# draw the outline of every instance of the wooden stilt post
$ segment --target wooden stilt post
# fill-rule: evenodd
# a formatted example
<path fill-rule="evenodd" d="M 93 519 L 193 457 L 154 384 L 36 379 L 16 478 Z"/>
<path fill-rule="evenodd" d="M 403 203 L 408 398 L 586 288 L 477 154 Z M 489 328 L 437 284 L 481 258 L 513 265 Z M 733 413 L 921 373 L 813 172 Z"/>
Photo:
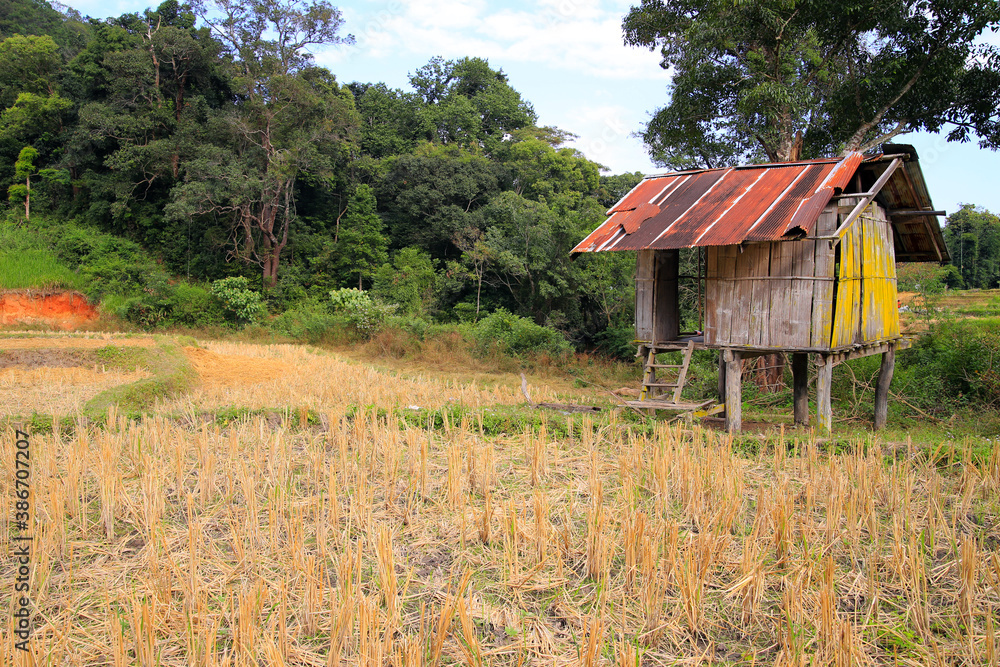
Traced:
<path fill-rule="evenodd" d="M 874 426 L 876 430 L 884 427 L 887 421 L 888 401 L 889 390 L 894 371 L 895 353 L 895 344 L 890 344 L 888 350 L 882 354 L 881 365 L 875 392 Z"/>
<path fill-rule="evenodd" d="M 717 390 L 719 403 L 725 404 L 726 398 L 726 364 L 724 351 L 720 350 L 719 352 L 718 365 L 718 388 Z M 723 416 L 725 416 L 725 412 L 723 412 Z"/>
<path fill-rule="evenodd" d="M 828 354 L 821 354 L 818 359 L 817 396 L 817 420 L 819 428 L 822 432 L 830 433 L 832 427 L 832 414 L 831 399 L 833 363 Z"/>
<path fill-rule="evenodd" d="M 795 424 L 807 424 L 809 420 L 808 393 L 808 353 L 792 353 L 792 360 L 793 385 L 794 403 L 794 420 Z"/>
<path fill-rule="evenodd" d="M 729 432 L 736 432 L 741 430 L 741 400 L 741 383 L 742 361 L 740 351 L 724 350 L 724 355 L 726 366 L 725 388 L 726 394 L 726 427 Z"/>

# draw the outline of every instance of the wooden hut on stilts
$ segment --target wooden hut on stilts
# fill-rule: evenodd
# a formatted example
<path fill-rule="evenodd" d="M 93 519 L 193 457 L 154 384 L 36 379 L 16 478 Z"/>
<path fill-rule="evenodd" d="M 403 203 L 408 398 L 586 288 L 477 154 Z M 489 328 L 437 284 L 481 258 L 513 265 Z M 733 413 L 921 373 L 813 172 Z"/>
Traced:
<path fill-rule="evenodd" d="M 832 426 L 831 387 L 833 366 L 850 359 L 881 353 L 882 361 L 875 397 L 875 427 L 884 426 L 896 351 L 910 346 L 910 339 L 900 334 L 896 281 L 896 261 L 949 261 L 948 252 L 931 202 L 913 147 L 887 144 L 875 155 L 852 153 L 840 158 L 677 172 L 647 177 L 607 212 L 610 217 L 575 248 L 573 252 L 636 251 L 636 340 L 645 371 L 640 399 L 629 404 L 643 409 L 690 410 L 699 407 L 680 401 L 691 355 L 697 348 L 720 351 L 719 394 L 729 431 L 741 429 L 741 373 L 744 359 L 780 352 L 791 355 L 795 423 L 808 423 L 808 359 L 811 354 L 818 370 L 816 386 L 817 425 L 827 431 Z M 694 280 L 701 305 L 699 332 L 681 332 L 678 284 L 685 279 Z M 697 276 L 679 275 L 680 248 L 698 248 Z M 657 364 L 657 353 L 682 350 L 681 364 Z"/>

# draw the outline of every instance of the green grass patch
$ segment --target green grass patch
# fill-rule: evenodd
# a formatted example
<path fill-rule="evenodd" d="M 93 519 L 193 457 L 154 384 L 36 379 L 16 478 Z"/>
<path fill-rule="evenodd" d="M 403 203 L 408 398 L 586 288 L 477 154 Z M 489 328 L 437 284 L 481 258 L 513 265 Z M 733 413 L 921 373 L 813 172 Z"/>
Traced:
<path fill-rule="evenodd" d="M 83 276 L 77 274 L 60 262 L 53 252 L 44 249 L 0 250 L 0 289 L 70 289 L 79 290 L 84 289 L 86 282 Z"/>
<path fill-rule="evenodd" d="M 100 393 L 85 404 L 82 412 L 90 418 L 105 414 L 112 404 L 117 404 L 119 411 L 124 413 L 148 411 L 152 408 L 157 400 L 169 398 L 183 393 L 195 382 L 196 374 L 183 352 L 182 345 L 187 344 L 183 340 L 157 336 L 155 347 L 140 351 L 123 349 L 110 346 L 98 350 L 98 357 L 102 355 L 110 363 L 127 368 L 142 367 L 152 373 L 152 377 L 112 388 Z"/>

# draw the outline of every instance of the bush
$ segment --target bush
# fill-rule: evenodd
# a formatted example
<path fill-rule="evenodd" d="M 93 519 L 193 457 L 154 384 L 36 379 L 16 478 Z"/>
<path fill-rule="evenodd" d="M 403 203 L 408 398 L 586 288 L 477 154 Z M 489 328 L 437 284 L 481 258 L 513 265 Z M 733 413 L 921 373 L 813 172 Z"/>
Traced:
<path fill-rule="evenodd" d="M 324 342 L 340 342 L 337 334 L 342 332 L 350 325 L 345 317 L 334 314 L 326 304 L 313 302 L 302 304 L 295 308 L 290 309 L 273 318 L 267 325 L 273 331 L 313 344 Z"/>
<path fill-rule="evenodd" d="M 516 356 L 528 353 L 545 353 L 559 356 L 568 354 L 572 348 L 560 332 L 539 325 L 527 318 L 517 316 L 504 309 L 499 309 L 472 326 L 472 334 L 477 344 L 479 354 L 488 354 L 493 351 Z"/>
<path fill-rule="evenodd" d="M 609 327 L 593 336 L 598 349 L 611 358 L 629 362 L 634 361 L 637 348 L 635 341 L 636 336 L 633 324 L 618 327 Z"/>
<path fill-rule="evenodd" d="M 249 281 L 245 276 L 234 276 L 212 282 L 211 293 L 220 299 L 226 312 L 234 319 L 236 324 L 241 325 L 247 324 L 260 319 L 267 313 L 259 292 L 251 289 Z"/>
<path fill-rule="evenodd" d="M 425 312 L 431 299 L 436 276 L 431 258 L 427 253 L 415 248 L 403 248 L 395 254 L 392 263 L 385 263 L 379 268 L 374 277 L 372 290 L 377 297 L 388 303 L 397 304 L 402 312 L 409 315 Z"/>
<path fill-rule="evenodd" d="M 337 290 L 333 290 L 329 294 L 334 312 L 343 316 L 353 329 L 364 339 L 370 339 L 382 329 L 387 318 L 396 312 L 397 305 L 389 305 L 371 297 L 367 292 L 354 288 L 344 288 Z"/>
<path fill-rule="evenodd" d="M 930 408 L 938 407 L 945 403 L 956 405 L 971 403 L 1000 407 L 1000 317 L 986 319 L 954 321 L 939 323 L 930 334 L 922 337 L 914 349 L 900 354 L 893 385 L 897 390 L 912 397 Z"/>
<path fill-rule="evenodd" d="M 165 303 L 169 309 L 169 319 L 172 323 L 188 326 L 206 326 L 221 325 L 225 323 L 225 312 L 222 301 L 203 286 L 180 282 L 172 287 Z"/>

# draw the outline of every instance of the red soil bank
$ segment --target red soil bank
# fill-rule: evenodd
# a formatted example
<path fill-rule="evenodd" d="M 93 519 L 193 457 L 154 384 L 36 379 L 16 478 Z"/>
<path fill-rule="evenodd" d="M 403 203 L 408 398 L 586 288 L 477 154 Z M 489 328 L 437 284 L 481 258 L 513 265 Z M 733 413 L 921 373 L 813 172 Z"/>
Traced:
<path fill-rule="evenodd" d="M 75 292 L 47 292 L 24 290 L 26 291 L 11 291 L 0 293 L 0 325 L 25 324 L 45 324 L 66 330 L 75 328 L 98 317 L 97 309 L 90 305 L 82 294 Z"/>

